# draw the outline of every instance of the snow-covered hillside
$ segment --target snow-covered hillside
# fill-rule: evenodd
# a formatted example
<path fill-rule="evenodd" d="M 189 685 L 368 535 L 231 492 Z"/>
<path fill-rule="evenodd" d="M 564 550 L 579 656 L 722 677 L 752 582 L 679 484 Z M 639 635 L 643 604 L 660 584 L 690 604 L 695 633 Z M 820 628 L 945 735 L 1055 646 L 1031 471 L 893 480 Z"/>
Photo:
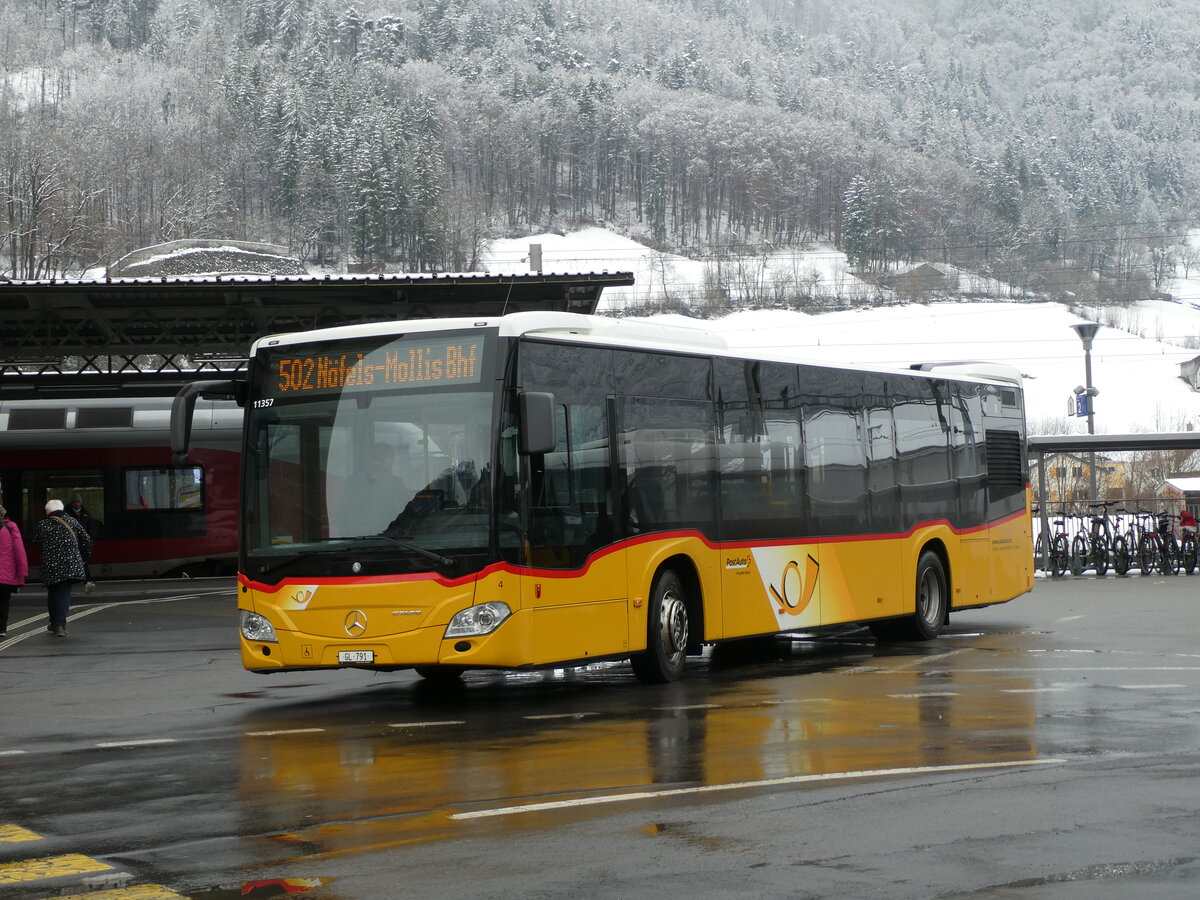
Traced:
<path fill-rule="evenodd" d="M 738 310 L 706 321 L 704 325 L 722 334 L 732 348 L 768 348 L 797 358 L 903 367 L 918 362 L 982 360 L 1012 363 L 1024 373 L 1030 429 L 1040 433 L 1085 432 L 1086 421 L 1066 414 L 1076 386 L 1084 383 L 1084 355 L 1080 340 L 1070 326 L 1083 319 L 1058 302 L 971 302 L 879 306 L 814 315 L 784 310 Z M 1200 319 L 1200 279 L 1177 278 L 1171 292 L 1191 302 L 1143 301 L 1130 306 L 1090 309 L 1087 316 L 1105 326 L 1097 333 L 1092 354 L 1093 384 L 1100 392 L 1095 405 L 1096 431 L 1110 433 L 1200 429 L 1200 397 L 1180 377 L 1180 364 L 1199 355 Z M 711 263 L 661 253 L 601 228 L 565 235 L 543 235 L 492 243 L 484 263 L 490 272 L 528 272 L 529 244 L 542 244 L 543 272 L 633 271 L 637 280 L 632 288 L 606 291 L 602 307 L 609 310 L 672 296 L 694 302 L 704 296 L 705 270 Z M 866 302 L 876 289 L 852 277 L 843 255 L 824 246 L 808 254 L 787 254 L 792 267 L 859 290 Z"/>

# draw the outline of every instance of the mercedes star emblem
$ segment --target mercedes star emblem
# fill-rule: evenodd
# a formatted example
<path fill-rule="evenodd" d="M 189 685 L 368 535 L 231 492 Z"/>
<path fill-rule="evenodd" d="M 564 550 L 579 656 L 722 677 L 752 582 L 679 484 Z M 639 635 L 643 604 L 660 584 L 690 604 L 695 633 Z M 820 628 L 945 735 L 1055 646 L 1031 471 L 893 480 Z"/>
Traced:
<path fill-rule="evenodd" d="M 346 633 L 352 637 L 358 637 L 365 633 L 367 626 L 367 617 L 364 612 L 356 609 L 347 614 L 344 623 Z"/>

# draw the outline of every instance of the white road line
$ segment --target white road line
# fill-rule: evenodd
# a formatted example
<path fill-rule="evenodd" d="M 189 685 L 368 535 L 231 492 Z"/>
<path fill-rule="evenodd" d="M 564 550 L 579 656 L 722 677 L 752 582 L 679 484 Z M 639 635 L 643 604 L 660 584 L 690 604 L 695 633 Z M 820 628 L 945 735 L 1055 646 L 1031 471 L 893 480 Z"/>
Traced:
<path fill-rule="evenodd" d="M 767 706 L 792 705 L 810 703 L 825 703 L 836 702 L 833 698 L 825 697 L 813 697 L 809 698 L 777 699 L 769 699 L 763 700 L 757 705 Z M 754 704 L 750 704 L 747 708 L 753 708 Z"/>
<path fill-rule="evenodd" d="M 464 725 L 466 720 L 448 720 L 444 721 L 420 722 L 393 723 L 389 723 L 388 727 L 395 728 L 418 728 L 448 726 Z"/>
<path fill-rule="evenodd" d="M 694 787 L 602 795 L 568 800 L 543 802 L 450 814 L 450 818 L 463 820 L 489 818 L 509 815 L 633 801 L 768 787 L 786 786 L 807 783 L 911 775 L 925 775 L 1025 767 L 1066 763 L 1062 758 L 1038 759 L 952 765 L 852 771 L 792 776 L 754 781 L 727 783 Z"/>
<path fill-rule="evenodd" d="M 247 732 L 246 731 L 245 736 L 275 736 L 314 733 L 321 733 L 325 731 L 324 728 L 309 728 Z"/>
<path fill-rule="evenodd" d="M 967 652 L 969 648 L 960 648 L 929 656 L 918 656 L 901 663 L 889 666 L 880 667 L 877 671 L 881 671 L 885 673 L 898 672 L 921 667 L 928 664 L 932 665 L 942 660 Z"/>
<path fill-rule="evenodd" d="M 1056 620 L 1056 621 L 1061 622 L 1069 622 L 1081 619 L 1086 617 L 1083 615 L 1078 615 L 1074 616 L 1063 617 Z"/>
<path fill-rule="evenodd" d="M 684 705 L 660 707 L 653 708 L 657 711 L 681 711 L 703 709 L 713 709 L 720 708 L 720 704 L 693 704 L 689 705 Z"/>
<path fill-rule="evenodd" d="M 944 692 L 924 692 L 908 693 L 888 694 L 887 696 L 891 698 L 908 699 L 915 699 L 941 697 L 953 697 L 960 696 L 959 692 L 948 691 Z"/>
<path fill-rule="evenodd" d="M 23 755 L 29 752 L 25 750 L 8 750 L 0 751 L 0 757 L 7 756 L 12 756 Z"/>
<path fill-rule="evenodd" d="M 94 746 L 98 748 L 116 748 L 137 747 L 153 745 L 170 744 L 178 743 L 178 739 L 161 738 L 159 739 L 145 739 L 96 743 Z"/>
<path fill-rule="evenodd" d="M 522 717 L 527 720 L 544 720 L 567 719 L 577 719 L 598 716 L 599 712 L 578 712 L 576 713 L 544 714 L 538 715 L 527 715 Z"/>
<path fill-rule="evenodd" d="M 1066 687 L 1045 687 L 1043 688 L 1015 689 L 1001 689 L 1000 693 L 1019 694 L 1032 694 L 1041 693 L 1062 692 L 1071 690 L 1074 688 Z"/>
<path fill-rule="evenodd" d="M 1070 667 L 1042 667 L 1038 666 L 966 669 L 953 669 L 954 674 L 1033 674 L 1053 672 L 1064 672 L 1068 673 L 1079 672 L 1184 672 L 1200 673 L 1200 666 L 1120 666 Z"/>
<path fill-rule="evenodd" d="M 236 592 L 231 589 L 219 589 L 214 591 L 195 592 L 158 598 L 144 598 L 93 604 L 74 604 L 75 611 L 68 615 L 67 621 L 71 622 L 100 611 L 122 606 L 150 604 L 202 598 L 207 596 L 222 595 L 235 596 Z M 0 642 L 0 650 L 6 649 L 29 638 L 45 633 L 41 628 L 18 634 L 11 634 L 11 630 L 48 620 L 48 615 L 43 613 L 26 618 L 16 623 L 10 624 L 10 636 Z"/>
<path fill-rule="evenodd" d="M 1127 690 L 1144 690 L 1167 689 L 1181 689 L 1187 687 L 1183 684 L 1124 684 L 1115 686 L 1119 688 Z"/>

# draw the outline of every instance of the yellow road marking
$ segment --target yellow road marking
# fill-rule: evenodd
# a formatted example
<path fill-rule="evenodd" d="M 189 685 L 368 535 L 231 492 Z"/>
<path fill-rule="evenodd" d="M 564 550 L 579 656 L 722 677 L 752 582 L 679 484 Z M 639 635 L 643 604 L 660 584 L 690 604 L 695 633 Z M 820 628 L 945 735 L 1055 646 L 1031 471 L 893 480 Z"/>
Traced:
<path fill-rule="evenodd" d="M 112 870 L 112 866 L 81 854 L 67 854 L 65 855 L 26 860 L 13 863 L 0 864 L 0 886 L 73 875 Z"/>
<path fill-rule="evenodd" d="M 14 843 L 41 840 L 42 836 L 15 825 L 0 825 L 0 843 Z"/>
<path fill-rule="evenodd" d="M 56 898 L 56 900 L 189 900 L 185 897 L 160 885 L 137 885 L 135 886 Z"/>

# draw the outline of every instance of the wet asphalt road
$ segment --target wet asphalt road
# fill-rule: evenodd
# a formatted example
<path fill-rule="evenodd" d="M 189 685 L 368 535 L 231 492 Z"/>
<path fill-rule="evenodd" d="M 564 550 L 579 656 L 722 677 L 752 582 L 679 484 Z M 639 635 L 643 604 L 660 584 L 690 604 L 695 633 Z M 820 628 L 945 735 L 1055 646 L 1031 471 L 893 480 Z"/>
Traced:
<path fill-rule="evenodd" d="M 15 598 L 8 637 L 0 640 L 0 896 L 18 899 L 86 895 L 104 900 L 272 898 L 304 885 L 308 896 L 346 900 L 406 897 L 588 898 L 867 897 L 1195 897 L 1200 891 L 1200 577 L 1040 580 L 1033 593 L 1006 605 L 954 615 L 948 633 L 931 644 L 882 646 L 853 630 L 819 641 L 757 642 L 695 659 L 681 683 L 641 687 L 625 665 L 510 675 L 471 673 L 460 690 L 434 691 L 410 673 L 341 672 L 259 676 L 243 672 L 237 656 L 232 582 L 112 583 L 76 599 L 65 640 L 45 633 L 44 592 L 29 587 Z"/>

